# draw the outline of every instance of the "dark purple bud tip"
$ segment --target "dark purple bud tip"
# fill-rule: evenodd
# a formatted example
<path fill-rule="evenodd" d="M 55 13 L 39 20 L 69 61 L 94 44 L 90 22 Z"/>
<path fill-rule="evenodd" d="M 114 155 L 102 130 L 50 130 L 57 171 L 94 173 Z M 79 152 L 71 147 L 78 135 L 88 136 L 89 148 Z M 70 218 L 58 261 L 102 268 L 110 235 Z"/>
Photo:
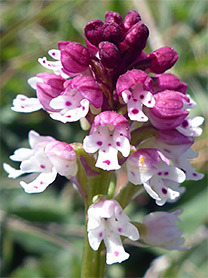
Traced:
<path fill-rule="evenodd" d="M 117 47 L 113 43 L 109 42 L 101 42 L 99 45 L 99 54 L 101 61 L 104 66 L 104 67 L 109 68 L 113 68 L 118 65 L 121 60 L 121 56 L 119 51 Z"/>
<path fill-rule="evenodd" d="M 156 50 L 148 55 L 148 57 L 150 60 L 150 66 L 149 70 L 152 72 L 157 73 L 162 73 L 169 69 L 174 65 L 178 58 L 178 53 L 171 47 L 163 47 L 157 50 Z"/>
<path fill-rule="evenodd" d="M 102 26 L 104 25 L 102 21 L 100 20 L 95 20 L 88 22 L 85 27 L 84 32 L 85 30 L 85 35 L 89 42 L 94 45 L 97 46 L 102 40 Z"/>
<path fill-rule="evenodd" d="M 139 22 L 133 25 L 126 34 L 125 38 L 119 45 L 119 49 L 123 52 L 135 50 L 140 51 L 145 47 L 146 43 L 149 33 L 149 31 L 146 25 L 141 22 L 143 21 L 139 21 Z"/>
<path fill-rule="evenodd" d="M 135 24 L 141 20 L 141 18 L 139 14 L 135 11 L 134 10 L 130 10 L 124 19 L 123 23 L 125 31 L 127 31 Z"/>
<path fill-rule="evenodd" d="M 123 23 L 121 15 L 119 13 L 111 11 L 107 11 L 105 14 L 105 23 L 109 23 L 109 24 L 114 22 L 120 26 L 123 27 Z"/>
<path fill-rule="evenodd" d="M 115 44 L 118 44 L 121 40 L 122 42 L 123 36 L 123 32 L 122 28 L 116 23 L 115 22 L 111 23 L 108 23 L 103 25 L 102 30 L 102 35 L 103 41 L 107 41 L 111 42 Z"/>

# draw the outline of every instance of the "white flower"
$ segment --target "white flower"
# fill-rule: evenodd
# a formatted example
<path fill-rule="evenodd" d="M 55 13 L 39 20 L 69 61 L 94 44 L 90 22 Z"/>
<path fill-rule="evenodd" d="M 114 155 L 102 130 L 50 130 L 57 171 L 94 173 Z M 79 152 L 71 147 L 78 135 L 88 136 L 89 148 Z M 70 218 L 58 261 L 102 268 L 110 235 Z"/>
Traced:
<path fill-rule="evenodd" d="M 87 227 L 89 243 L 92 249 L 96 251 L 99 247 L 102 240 L 103 240 L 106 247 L 107 252 L 106 263 L 111 264 L 124 261 L 129 258 L 129 254 L 124 250 L 120 236 L 125 236 L 134 241 L 139 239 L 139 233 L 136 227 L 129 222 L 129 218 L 123 211 L 121 207 L 117 201 L 113 200 L 102 200 L 90 206 L 88 210 L 88 223 Z"/>
<path fill-rule="evenodd" d="M 10 156 L 10 160 L 21 162 L 20 166 L 20 170 L 17 170 L 5 163 L 3 165 L 5 171 L 9 174 L 8 178 L 16 178 L 21 175 L 27 173 L 36 173 L 36 178 L 32 182 L 28 183 L 21 181 L 20 184 L 24 189 L 28 193 L 39 193 L 44 191 L 48 185 L 52 183 L 55 179 L 58 173 L 61 175 L 68 177 L 76 175 L 77 169 L 76 158 L 76 154 L 73 149 L 70 145 L 66 143 L 60 142 L 51 137 L 47 136 L 41 136 L 34 131 L 30 131 L 29 136 L 29 142 L 31 149 L 27 148 L 23 148 L 17 149 L 14 153 L 14 155 Z"/>
<path fill-rule="evenodd" d="M 98 158 L 95 166 L 100 168 L 104 170 L 116 170 L 120 168 L 118 161 L 117 155 L 119 150 L 125 158 L 129 155 L 130 151 L 129 135 L 128 122 L 123 116 L 116 113 L 112 111 L 105 111 L 96 116 L 89 136 L 86 136 L 83 142 L 83 147 L 86 152 L 90 153 L 94 153 L 98 151 Z"/>
<path fill-rule="evenodd" d="M 150 245 L 159 247 L 170 250 L 186 250 L 186 248 L 182 246 L 184 244 L 185 240 L 181 236 L 183 232 L 182 230 L 179 231 L 177 226 L 176 221 L 180 222 L 180 219 L 177 217 L 183 212 L 181 211 L 183 210 L 179 209 L 175 211 L 170 213 L 168 212 L 154 212 L 144 217 L 143 223 L 144 227 L 144 231 L 141 234 L 141 239 L 146 243 Z"/>
<path fill-rule="evenodd" d="M 128 177 L 129 181 L 136 185 L 143 184 L 145 189 L 150 196 L 156 200 L 156 204 L 160 206 L 164 205 L 168 201 L 172 201 L 179 197 L 182 192 L 184 192 L 184 188 L 178 185 L 183 182 L 186 177 L 183 171 L 172 165 L 168 165 L 168 161 L 163 155 L 161 159 L 161 154 L 155 149 L 139 149 L 127 159 L 127 167 Z"/>

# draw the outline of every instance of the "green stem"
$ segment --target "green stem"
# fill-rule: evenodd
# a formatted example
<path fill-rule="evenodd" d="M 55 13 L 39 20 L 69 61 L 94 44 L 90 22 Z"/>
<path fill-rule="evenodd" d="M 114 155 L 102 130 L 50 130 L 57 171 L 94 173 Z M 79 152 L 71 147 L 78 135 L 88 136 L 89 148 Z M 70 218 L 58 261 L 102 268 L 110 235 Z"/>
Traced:
<path fill-rule="evenodd" d="M 115 199 L 118 201 L 122 208 L 125 208 L 132 200 L 133 199 L 140 194 L 144 192 L 144 188 L 138 185 L 135 185 L 131 183 L 128 183 L 119 193 L 116 197 Z"/>
<path fill-rule="evenodd" d="M 100 278 L 105 276 L 105 255 L 104 244 L 102 243 L 97 251 L 94 251 L 90 246 L 88 240 L 88 236 L 87 229 L 85 229 L 85 235 L 84 250 L 83 254 L 82 263 L 81 278 L 96 278 L 100 277 Z"/>

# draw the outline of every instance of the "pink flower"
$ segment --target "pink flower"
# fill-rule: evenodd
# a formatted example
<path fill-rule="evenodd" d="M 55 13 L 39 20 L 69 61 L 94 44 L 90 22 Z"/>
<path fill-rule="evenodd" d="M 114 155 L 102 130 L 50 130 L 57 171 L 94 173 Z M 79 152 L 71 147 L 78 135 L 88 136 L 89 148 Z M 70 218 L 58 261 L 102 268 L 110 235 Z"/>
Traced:
<path fill-rule="evenodd" d="M 107 264 L 120 263 L 128 258 L 129 254 L 125 252 L 122 243 L 120 236 L 124 236 L 134 241 L 139 239 L 139 233 L 136 227 L 130 223 L 128 216 L 124 213 L 121 207 L 117 201 L 113 200 L 103 200 L 91 205 L 88 210 L 88 222 L 87 226 L 89 243 L 92 249 L 96 251 L 99 247 L 102 240 L 103 240 L 106 247 L 107 253 L 106 262 Z"/>
<path fill-rule="evenodd" d="M 96 81 L 90 76 L 77 76 L 72 79 L 68 80 L 64 84 L 65 89 L 62 94 L 52 99 L 50 103 L 50 107 L 56 110 L 57 112 L 50 113 L 51 118 L 58 120 L 64 123 L 77 121 L 86 116 L 89 110 L 90 104 L 97 108 L 101 108 L 103 101 L 103 94 L 101 89 Z"/>
<path fill-rule="evenodd" d="M 153 92 L 152 83 L 152 81 L 150 77 L 144 72 L 140 70 L 132 70 L 127 72 L 119 77 L 116 86 L 118 96 L 122 96 L 123 100 L 127 105 L 128 115 L 131 120 L 144 122 L 148 120 L 147 116 L 144 114 L 142 110 L 143 106 L 149 107 L 150 108 L 154 107 L 155 103 L 154 97 L 153 96 L 151 92 Z"/>
<path fill-rule="evenodd" d="M 154 246 L 162 248 L 169 250 L 187 250 L 187 248 L 183 247 L 183 245 L 185 241 L 185 239 L 181 237 L 183 230 L 178 231 L 178 226 L 176 225 L 176 221 L 180 222 L 180 219 L 178 217 L 182 212 L 183 211 L 179 209 L 175 211 L 170 213 L 168 212 L 154 212 L 144 217 L 143 223 L 144 227 L 144 231 L 142 232 L 141 233 L 141 239 L 146 243 L 152 246 Z"/>
<path fill-rule="evenodd" d="M 96 166 L 104 170 L 115 170 L 120 168 L 117 157 L 118 151 L 121 152 L 124 157 L 128 156 L 130 152 L 130 145 L 129 140 L 130 136 L 128 122 L 123 116 L 112 111 L 105 111 L 96 116 L 90 132 L 90 135 L 85 137 L 83 142 L 83 146 L 86 152 L 90 153 L 94 153 L 98 151 L 98 157 L 97 161 Z"/>
<path fill-rule="evenodd" d="M 25 181 L 21 181 L 20 184 L 24 189 L 28 193 L 39 193 L 44 191 L 48 185 L 52 183 L 55 179 L 58 174 L 68 177 L 76 175 L 77 169 L 76 158 L 76 154 L 72 147 L 68 144 L 63 142 L 58 141 L 51 137 L 47 136 L 41 136 L 34 131 L 29 131 L 29 143 L 31 148 L 23 148 L 17 149 L 14 153 L 10 158 L 12 160 L 21 162 L 20 166 L 20 170 L 17 170 L 5 163 L 3 164 L 5 171 L 9 174 L 8 178 L 14 178 L 18 177 L 23 174 L 28 173 L 35 173 L 36 177 L 32 182 L 26 183 Z"/>

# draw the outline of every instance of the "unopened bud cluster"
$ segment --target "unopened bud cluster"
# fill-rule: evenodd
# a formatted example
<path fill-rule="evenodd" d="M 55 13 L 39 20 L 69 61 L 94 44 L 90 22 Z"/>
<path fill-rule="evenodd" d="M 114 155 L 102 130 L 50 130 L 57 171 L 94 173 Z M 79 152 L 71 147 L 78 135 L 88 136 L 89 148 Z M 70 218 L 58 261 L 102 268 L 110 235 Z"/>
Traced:
<path fill-rule="evenodd" d="M 89 198 L 89 182 L 92 177 L 103 179 L 103 172 L 116 173 L 122 166 L 127 173 L 129 182 L 136 186 L 142 184 L 147 193 L 154 199 L 157 205 L 161 206 L 170 201 L 176 201 L 185 190 L 180 184 L 186 180 L 198 180 L 204 177 L 191 166 L 189 159 L 198 156 L 191 148 L 194 142 L 194 137 L 199 136 L 202 131 L 199 126 L 204 122 L 202 117 L 189 118 L 189 111 L 197 105 L 187 93 L 187 84 L 181 81 L 175 75 L 165 72 L 174 65 L 178 58 L 178 53 L 171 47 L 166 46 L 149 53 L 144 51 L 149 33 L 148 27 L 143 23 L 139 14 L 131 9 L 123 20 L 119 13 L 110 11 L 106 13 L 104 22 L 98 19 L 88 22 L 84 29 L 86 47 L 77 42 L 65 41 L 58 42 L 58 49 L 49 50 L 49 54 L 54 60 L 49 62 L 46 57 L 37 59 L 44 68 L 53 71 L 48 73 L 43 72 L 27 80 L 31 87 L 36 90 L 36 98 L 29 98 L 23 95 L 17 95 L 12 107 L 14 111 L 27 113 L 43 109 L 48 112 L 50 117 L 65 124 L 85 119 L 90 127 L 89 134 L 84 138 L 82 143 L 75 142 L 71 144 L 60 142 L 49 136 L 42 136 L 31 130 L 29 136 L 30 149 L 19 149 L 11 156 L 12 160 L 21 162 L 19 171 L 6 164 L 3 165 L 11 178 L 15 178 L 25 173 L 36 173 L 37 177 L 30 184 L 21 180 L 20 184 L 27 193 L 39 193 L 55 180 L 57 174 L 63 175 L 72 181 L 85 199 Z M 96 193 L 103 196 L 93 203 L 93 195 L 88 202 L 88 233 L 89 243 L 93 250 L 97 250 L 103 239 L 107 252 L 107 264 L 121 262 L 129 257 L 123 247 L 120 236 L 125 236 L 132 240 L 139 240 L 139 235 L 145 243 L 168 249 L 183 249 L 184 240 L 181 236 L 182 232 L 177 230 L 176 222 L 181 211 L 169 212 L 155 212 L 144 218 L 143 224 L 133 225 L 128 217 L 123 211 L 116 196 L 110 199 L 106 192 L 109 185 L 108 179 L 105 191 L 102 186 Z M 80 179 L 80 171 L 84 171 L 86 179 Z"/>

